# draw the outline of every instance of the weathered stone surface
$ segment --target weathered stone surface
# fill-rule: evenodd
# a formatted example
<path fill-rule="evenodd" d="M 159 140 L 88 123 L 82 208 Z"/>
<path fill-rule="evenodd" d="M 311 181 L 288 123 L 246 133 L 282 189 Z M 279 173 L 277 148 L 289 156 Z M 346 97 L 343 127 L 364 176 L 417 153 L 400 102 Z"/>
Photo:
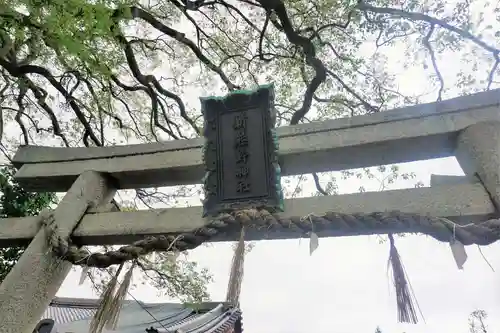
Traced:
<path fill-rule="evenodd" d="M 435 103 L 431 103 L 368 115 L 278 128 L 280 165 L 283 175 L 289 175 L 338 170 L 451 156 L 455 153 L 457 135 L 462 129 L 479 122 L 500 120 L 498 109 L 500 102 L 500 92 L 495 90 Z M 98 148 L 75 148 L 21 147 L 14 160 L 17 166 L 22 166 L 16 177 L 23 185 L 32 190 L 66 191 L 79 174 L 86 170 L 93 170 L 111 173 L 119 182 L 120 188 L 136 188 L 200 183 L 205 173 L 202 156 L 203 138 L 170 142 L 160 144 L 121 146 Z M 37 161 L 43 161 L 48 163 L 33 164 Z"/>
<path fill-rule="evenodd" d="M 445 217 L 460 223 L 467 223 L 481 221 L 491 216 L 495 211 L 488 194 L 480 183 L 462 183 L 423 188 L 361 193 L 333 196 L 325 196 L 285 200 L 286 212 L 279 214 L 284 217 L 297 216 L 305 216 L 311 213 L 322 214 L 328 211 L 335 211 L 341 213 L 370 213 L 375 211 L 398 210 L 403 212 Z M 86 215 L 73 234 L 73 239 L 82 245 L 115 244 L 127 244 L 151 235 L 192 231 L 203 226 L 207 222 L 202 217 L 202 207 L 189 207 L 130 212 L 111 212 Z M 29 217 L 17 219 L 0 219 L 0 247 L 27 243 L 37 233 L 36 218 Z M 304 236 L 293 230 L 284 230 L 274 233 L 269 233 L 265 230 L 246 230 L 246 240 L 298 238 Z M 233 241 L 238 239 L 240 233 L 220 235 L 212 241 Z M 341 236 L 338 234 L 325 232 L 319 236 Z"/>
<path fill-rule="evenodd" d="M 497 209 L 500 210 L 500 122 L 495 121 L 474 124 L 461 132 L 458 138 L 456 157 L 465 173 L 470 176 L 477 175 L 489 193 Z"/>
<path fill-rule="evenodd" d="M 36 219 L 31 219 L 33 224 L 30 228 L 34 237 L 30 244 L 18 262 L 0 285 L 0 332 L 5 333 L 32 333 L 35 326 L 67 275 L 72 265 L 68 262 L 62 260 L 53 255 L 48 245 L 46 227 L 36 231 Z M 58 235 L 62 237 L 68 237 L 85 213 L 88 207 L 111 201 L 114 191 L 103 176 L 95 172 L 89 171 L 81 175 L 62 200 L 54 213 L 54 217 L 57 228 Z"/>

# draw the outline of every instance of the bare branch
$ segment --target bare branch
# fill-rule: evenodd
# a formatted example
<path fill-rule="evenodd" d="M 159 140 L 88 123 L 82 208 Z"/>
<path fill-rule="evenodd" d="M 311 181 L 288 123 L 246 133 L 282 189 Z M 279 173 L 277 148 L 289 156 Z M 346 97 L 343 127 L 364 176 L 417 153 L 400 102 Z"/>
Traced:
<path fill-rule="evenodd" d="M 291 125 L 298 124 L 301 119 L 307 114 L 311 107 L 314 93 L 318 88 L 326 79 L 326 75 L 327 71 L 325 66 L 321 60 L 316 55 L 316 50 L 314 45 L 311 40 L 298 34 L 294 29 L 287 13 L 284 3 L 280 0 L 267 1 L 261 0 L 260 3 L 270 15 L 273 11 L 280 20 L 280 24 L 288 40 L 293 44 L 301 48 L 306 60 L 307 64 L 313 67 L 315 71 L 315 75 L 307 87 L 302 106 L 292 117 L 290 123 Z"/>
<path fill-rule="evenodd" d="M 312 173 L 313 178 L 315 183 L 316 188 L 320 194 L 321 193 L 323 195 L 329 195 L 329 193 L 325 190 L 322 187 L 320 183 L 319 178 L 317 174 L 318 173 Z"/>
<path fill-rule="evenodd" d="M 196 44 L 189 39 L 184 36 L 186 35 L 165 25 L 155 18 L 153 15 L 138 7 L 132 6 L 130 9 L 131 13 L 134 18 L 139 18 L 149 23 L 153 27 L 171 37 L 190 48 L 199 60 L 203 63 L 210 69 L 219 75 L 229 90 L 234 90 L 240 88 L 231 83 L 231 82 L 223 72 L 220 68 L 216 67 L 201 51 L 196 45 Z M 116 11 L 114 15 L 115 17 L 119 17 L 121 13 L 120 11 Z"/>
<path fill-rule="evenodd" d="M 359 1 L 356 8 L 363 11 L 384 14 L 389 14 L 393 17 L 405 18 L 416 21 L 424 21 L 434 26 L 439 26 L 443 28 L 453 32 L 459 35 L 465 39 L 471 41 L 482 48 L 494 54 L 500 52 L 498 49 L 488 44 L 482 40 L 478 37 L 474 35 L 469 32 L 449 24 L 444 21 L 430 16 L 425 14 L 414 12 L 410 12 L 395 8 L 385 7 L 376 7 L 368 4 L 363 1 Z"/>
<path fill-rule="evenodd" d="M 437 76 L 440 83 L 440 87 L 438 93 L 437 101 L 441 101 L 442 99 L 442 95 L 444 88 L 444 80 L 438 67 L 436 58 L 434 52 L 430 43 L 430 38 L 434 31 L 434 25 L 431 25 L 429 30 L 425 37 L 424 36 L 423 43 L 424 45 L 429 52 L 434 70 Z"/>

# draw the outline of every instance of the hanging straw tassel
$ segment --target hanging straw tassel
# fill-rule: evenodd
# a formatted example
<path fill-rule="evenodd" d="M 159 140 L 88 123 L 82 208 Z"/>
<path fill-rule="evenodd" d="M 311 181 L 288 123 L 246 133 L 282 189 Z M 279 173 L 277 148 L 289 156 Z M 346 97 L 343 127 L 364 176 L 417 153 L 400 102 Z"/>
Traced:
<path fill-rule="evenodd" d="M 410 292 L 410 288 L 401 259 L 395 246 L 393 235 L 389 233 L 390 249 L 390 254 L 389 261 L 392 267 L 394 284 L 396 291 L 397 302 L 398 318 L 398 322 L 411 323 L 416 324 L 418 321 L 417 314 L 413 302 L 416 301 L 413 294 Z"/>
<path fill-rule="evenodd" d="M 134 261 L 131 266 L 128 271 L 127 271 L 121 284 L 110 303 L 109 310 L 109 318 L 106 323 L 106 328 L 108 329 L 115 330 L 117 326 L 121 309 L 124 301 L 128 292 L 131 283 L 133 272 L 135 265 Z"/>
<path fill-rule="evenodd" d="M 91 322 L 90 327 L 89 333 L 101 333 L 104 327 L 109 319 L 110 309 L 111 304 L 116 287 L 118 278 L 124 264 L 122 263 L 115 274 L 111 279 L 107 285 L 105 290 L 101 296 L 101 300 L 98 308 Z"/>
<path fill-rule="evenodd" d="M 243 278 L 244 270 L 245 244 L 244 240 L 245 232 L 244 227 L 242 226 L 239 240 L 235 249 L 233 257 L 232 264 L 228 286 L 226 301 L 235 306 L 239 306 L 239 298 L 241 290 L 241 286 Z"/>

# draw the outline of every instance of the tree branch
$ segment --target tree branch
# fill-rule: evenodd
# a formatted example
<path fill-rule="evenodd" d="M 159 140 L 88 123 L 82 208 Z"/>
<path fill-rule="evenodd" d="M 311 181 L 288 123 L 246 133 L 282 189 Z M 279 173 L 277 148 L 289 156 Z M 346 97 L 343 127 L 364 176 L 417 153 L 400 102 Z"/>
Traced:
<path fill-rule="evenodd" d="M 500 50 L 488 44 L 476 36 L 469 32 L 449 24 L 444 21 L 425 14 L 414 12 L 405 11 L 400 9 L 387 7 L 376 7 L 368 4 L 363 1 L 359 1 L 356 7 L 357 8 L 362 11 L 383 14 L 389 14 L 395 17 L 405 18 L 416 21 L 424 21 L 432 25 L 441 27 L 445 29 L 453 32 L 459 35 L 465 39 L 471 41 L 482 48 L 494 54 L 498 54 Z"/>
<path fill-rule="evenodd" d="M 313 67 L 315 71 L 315 75 L 307 87 L 302 106 L 292 117 L 290 123 L 292 125 L 298 124 L 301 119 L 307 114 L 311 107 L 314 94 L 318 88 L 326 79 L 327 69 L 321 60 L 317 58 L 315 47 L 311 40 L 298 34 L 294 29 L 287 13 L 284 3 L 280 0 L 272 0 L 268 1 L 264 0 L 260 0 L 261 5 L 265 8 L 269 15 L 276 14 L 280 21 L 280 24 L 288 40 L 293 44 L 301 48 L 306 60 L 307 64 Z"/>
<path fill-rule="evenodd" d="M 444 80 L 442 76 L 438 67 L 437 62 L 435 55 L 435 54 L 430 43 L 430 38 L 434 31 L 434 25 L 432 24 L 428 32 L 424 38 L 423 43 L 426 48 L 429 52 L 434 70 L 437 76 L 440 83 L 440 87 L 438 93 L 437 101 L 441 101 L 442 99 L 442 95 L 444 88 Z"/>

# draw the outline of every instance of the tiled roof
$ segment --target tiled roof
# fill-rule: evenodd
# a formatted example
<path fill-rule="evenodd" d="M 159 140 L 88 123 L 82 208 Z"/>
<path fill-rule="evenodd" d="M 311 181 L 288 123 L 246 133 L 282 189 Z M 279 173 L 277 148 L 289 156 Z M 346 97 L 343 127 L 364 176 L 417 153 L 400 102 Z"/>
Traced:
<path fill-rule="evenodd" d="M 91 308 L 60 307 L 56 307 L 50 306 L 45 312 L 42 319 L 53 319 L 57 323 L 61 324 L 83 319 L 93 316 L 95 312 L 95 308 Z"/>
<path fill-rule="evenodd" d="M 223 303 L 206 303 L 200 304 L 193 308 L 174 303 L 166 303 L 148 304 L 127 300 L 123 305 L 117 327 L 114 331 L 103 330 L 103 333 L 169 333 L 173 332 L 194 333 L 227 333 L 236 326 L 241 326 L 240 320 L 241 316 L 240 310 Z M 90 323 L 98 305 L 98 300 L 82 299 L 56 298 L 51 302 L 42 319 L 49 318 L 55 321 L 53 332 L 62 333 L 68 332 L 77 333 L 87 333 Z"/>

